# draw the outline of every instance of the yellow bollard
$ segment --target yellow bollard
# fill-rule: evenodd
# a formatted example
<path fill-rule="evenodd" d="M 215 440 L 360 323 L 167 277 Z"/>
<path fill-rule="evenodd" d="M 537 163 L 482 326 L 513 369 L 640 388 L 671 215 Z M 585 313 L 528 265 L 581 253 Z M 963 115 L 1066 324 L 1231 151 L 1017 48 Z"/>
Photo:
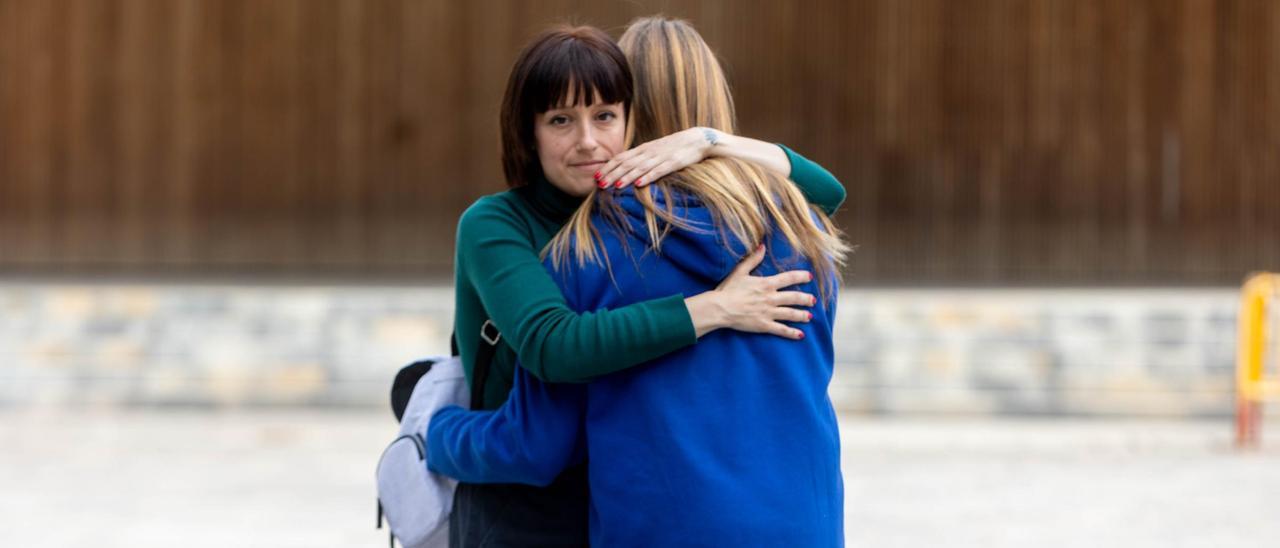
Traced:
<path fill-rule="evenodd" d="M 1280 287 L 1280 275 L 1263 273 L 1251 276 L 1243 286 L 1241 306 L 1239 314 L 1239 334 L 1237 354 L 1237 376 L 1236 445 L 1241 448 L 1256 447 L 1259 443 L 1262 402 L 1269 397 L 1275 397 L 1280 391 L 1280 385 L 1275 381 L 1266 381 L 1264 358 L 1270 343 L 1272 326 L 1270 320 L 1272 304 Z"/>

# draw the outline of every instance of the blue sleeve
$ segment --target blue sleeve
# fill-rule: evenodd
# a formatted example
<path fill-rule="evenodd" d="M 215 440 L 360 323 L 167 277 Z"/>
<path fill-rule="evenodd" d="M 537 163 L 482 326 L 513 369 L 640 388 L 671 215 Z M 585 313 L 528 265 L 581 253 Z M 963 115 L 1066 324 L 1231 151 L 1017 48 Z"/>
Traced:
<path fill-rule="evenodd" d="M 468 411 L 454 405 L 441 409 L 430 420 L 425 437 L 427 446 L 429 470 L 469 483 L 518 483 L 539 486 L 549 485 L 566 467 L 586 460 L 581 433 L 585 408 L 586 384 L 549 384 L 539 381 L 521 367 L 516 367 L 511 396 L 500 408 L 490 411 Z"/>

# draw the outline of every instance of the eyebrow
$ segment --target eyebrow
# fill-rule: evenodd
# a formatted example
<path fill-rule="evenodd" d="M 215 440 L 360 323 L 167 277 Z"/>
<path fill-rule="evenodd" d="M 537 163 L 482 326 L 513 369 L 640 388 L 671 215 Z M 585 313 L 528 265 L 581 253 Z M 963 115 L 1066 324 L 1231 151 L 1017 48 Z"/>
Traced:
<path fill-rule="evenodd" d="M 549 116 L 557 114 L 567 114 L 561 111 L 571 111 L 576 109 L 583 105 L 577 104 L 572 105 L 561 106 L 550 108 L 539 114 L 543 116 Z M 621 109 L 621 103 L 612 103 L 596 102 L 590 106 L 582 107 L 588 110 L 606 109 Z"/>

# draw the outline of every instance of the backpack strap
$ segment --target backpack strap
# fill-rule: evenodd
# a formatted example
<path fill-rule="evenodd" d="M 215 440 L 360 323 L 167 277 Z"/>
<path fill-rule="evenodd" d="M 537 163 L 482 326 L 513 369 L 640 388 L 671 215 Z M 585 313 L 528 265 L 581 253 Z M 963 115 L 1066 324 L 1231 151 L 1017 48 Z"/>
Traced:
<path fill-rule="evenodd" d="M 471 410 L 484 410 L 483 401 L 484 391 L 491 363 L 496 351 L 498 343 L 501 339 L 501 333 L 490 320 L 486 320 L 481 328 L 479 341 L 474 363 L 472 379 Z"/>

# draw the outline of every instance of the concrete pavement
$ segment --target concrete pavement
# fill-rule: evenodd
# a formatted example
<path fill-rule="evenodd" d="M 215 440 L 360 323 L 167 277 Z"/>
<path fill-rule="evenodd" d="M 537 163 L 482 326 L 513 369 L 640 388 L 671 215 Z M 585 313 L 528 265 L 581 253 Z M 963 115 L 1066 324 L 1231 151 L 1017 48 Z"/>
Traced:
<path fill-rule="evenodd" d="M 1230 448 L 1230 425 L 1222 421 L 1129 421 L 963 418 L 875 418 L 849 415 L 841 416 L 846 500 L 846 531 L 850 546 L 889 547 L 1193 547 L 1261 547 L 1280 544 L 1280 426 L 1273 420 L 1259 451 L 1240 455 Z M 81 413 L 30 409 L 0 412 L 0 546 L 9 547 L 377 547 L 386 545 L 385 532 L 375 531 L 373 468 L 381 449 L 396 429 L 388 413 L 361 411 L 271 410 L 225 412 L 105 410 Z"/>

